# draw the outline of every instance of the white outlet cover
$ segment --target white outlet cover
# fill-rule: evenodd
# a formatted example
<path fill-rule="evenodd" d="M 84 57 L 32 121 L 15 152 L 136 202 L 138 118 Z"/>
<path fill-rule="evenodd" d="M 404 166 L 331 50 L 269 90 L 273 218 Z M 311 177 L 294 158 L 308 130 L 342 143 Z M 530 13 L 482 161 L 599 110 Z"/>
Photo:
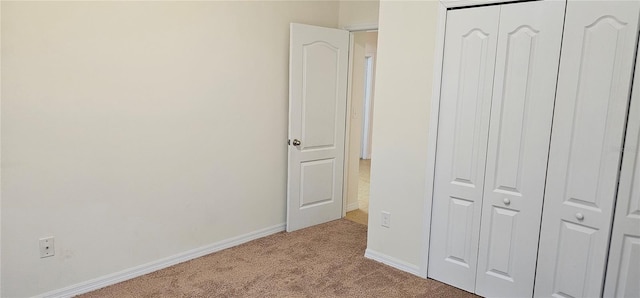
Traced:
<path fill-rule="evenodd" d="M 384 227 L 390 228 L 390 216 L 391 216 L 389 212 L 384 211 L 383 210 L 382 215 L 381 225 Z"/>
<path fill-rule="evenodd" d="M 39 239 L 40 257 L 40 258 L 44 258 L 54 256 L 55 254 L 54 237 L 46 237 L 48 238 L 43 238 Z"/>

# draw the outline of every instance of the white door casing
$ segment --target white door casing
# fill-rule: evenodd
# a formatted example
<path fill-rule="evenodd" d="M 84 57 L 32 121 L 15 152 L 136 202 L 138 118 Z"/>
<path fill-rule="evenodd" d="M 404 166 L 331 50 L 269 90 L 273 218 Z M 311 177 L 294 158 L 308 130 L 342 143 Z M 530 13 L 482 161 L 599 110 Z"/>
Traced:
<path fill-rule="evenodd" d="M 359 156 L 363 159 L 371 159 L 372 129 L 373 103 L 374 79 L 374 66 L 375 60 L 374 56 L 365 56 L 365 78 L 364 87 L 365 87 L 362 111 L 361 149 L 360 147 L 361 155 Z"/>
<path fill-rule="evenodd" d="M 614 219 L 604 292 L 604 297 L 640 297 L 640 50 L 636 55 L 635 74 L 626 133 L 626 139 L 625 143 Z"/>
<path fill-rule="evenodd" d="M 341 218 L 342 212 L 343 165 L 344 161 L 345 135 L 349 33 L 343 30 L 291 23 L 290 32 L 289 117 L 288 178 L 287 201 L 287 232 Z"/>
<path fill-rule="evenodd" d="M 432 219 L 428 276 L 468 291 L 474 292 L 485 163 L 487 139 L 493 80 L 500 6 L 481 7 L 449 11 L 447 16 L 440 105 L 433 199 Z"/>
<path fill-rule="evenodd" d="M 636 47 L 640 1 L 573 1 L 569 0 L 567 7 L 551 142 L 534 295 L 538 297 L 600 297 L 602 292 L 609 237 L 617 185 L 626 116 Z"/>
<path fill-rule="evenodd" d="M 564 16 L 565 1 L 536 1 L 503 5 L 501 9 L 487 156 L 475 293 L 487 297 L 532 297 L 533 288 L 549 146 Z"/>

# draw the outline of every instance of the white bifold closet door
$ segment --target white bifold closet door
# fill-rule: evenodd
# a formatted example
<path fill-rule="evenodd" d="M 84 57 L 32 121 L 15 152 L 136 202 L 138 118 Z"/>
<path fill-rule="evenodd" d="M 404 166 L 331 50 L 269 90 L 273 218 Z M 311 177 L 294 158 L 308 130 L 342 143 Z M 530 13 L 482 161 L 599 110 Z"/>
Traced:
<path fill-rule="evenodd" d="M 487 6 L 476 8 L 472 8 L 449 11 L 447 15 L 438 131 L 431 232 L 428 272 L 429 277 L 468 291 L 474 292 L 480 224 L 480 217 L 483 191 L 487 140 L 491 101 L 500 6 Z"/>
<path fill-rule="evenodd" d="M 538 236 L 557 72 L 560 50 L 564 9 L 564 1 L 537 1 L 448 11 L 447 18 L 442 89 L 440 107 L 431 235 L 430 260 L 428 273 L 430 277 L 469 291 L 489 296 L 532 296 Z"/>
<path fill-rule="evenodd" d="M 476 294 L 488 297 L 531 297 L 533 293 L 537 251 L 542 210 L 548 154 L 563 26 L 565 1 L 547 1 L 502 5 L 501 9 L 496 64 L 488 145 L 476 282 Z"/>
<path fill-rule="evenodd" d="M 535 289 L 535 297 L 597 297 L 602 295 L 603 285 L 613 208 L 617 189 L 621 155 L 631 87 L 632 73 L 636 50 L 640 1 L 571 1 L 567 2 L 567 8 L 552 133 Z"/>
<path fill-rule="evenodd" d="M 604 297 L 640 297 L 640 51 L 636 58 L 636 65 L 629 116 L 626 132 L 626 139 L 623 154 L 623 159 L 616 205 L 605 284 Z"/>

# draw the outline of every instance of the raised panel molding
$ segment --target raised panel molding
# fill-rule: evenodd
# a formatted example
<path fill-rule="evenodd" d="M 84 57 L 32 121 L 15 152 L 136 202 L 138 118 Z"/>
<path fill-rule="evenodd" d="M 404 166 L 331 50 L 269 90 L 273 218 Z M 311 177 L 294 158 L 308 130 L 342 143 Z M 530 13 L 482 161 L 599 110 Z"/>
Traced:
<path fill-rule="evenodd" d="M 532 90 L 531 86 L 534 73 L 533 62 L 535 58 L 536 37 L 539 32 L 529 26 L 521 26 L 508 34 L 505 69 L 505 81 L 502 92 L 502 102 L 500 114 L 498 147 L 495 176 L 496 190 L 505 192 L 512 195 L 521 195 L 522 159 L 525 150 L 524 141 L 527 137 L 526 125 L 528 118 L 526 112 Z M 516 67 L 514 61 L 526 61 L 525 68 L 520 64 Z"/>
<path fill-rule="evenodd" d="M 485 81 L 487 48 L 489 35 L 478 29 L 473 29 L 461 37 L 462 48 L 460 60 L 460 79 L 458 83 L 457 111 L 455 121 L 455 134 L 453 168 L 453 177 L 456 184 L 469 187 L 475 187 L 477 180 L 476 162 L 479 154 L 480 123 L 482 115 L 483 99 Z"/>
<path fill-rule="evenodd" d="M 469 256 L 471 252 L 470 246 L 472 230 L 474 202 L 459 198 L 454 198 L 452 197 L 450 201 L 449 210 L 449 220 L 447 228 L 447 256 L 446 260 L 468 268 L 469 266 Z"/>
<path fill-rule="evenodd" d="M 335 81 L 338 78 L 340 50 L 328 43 L 323 41 L 316 41 L 302 46 L 303 55 L 302 74 L 302 143 L 301 150 L 306 151 L 327 149 L 335 147 L 336 141 L 335 137 L 336 133 L 336 126 L 337 108 L 336 101 L 339 82 Z M 314 84 L 306 84 L 310 81 L 314 82 Z M 320 74 L 327 74 L 323 78 Z M 328 99 L 334 100 L 328 103 Z"/>
<path fill-rule="evenodd" d="M 596 229 L 580 225 L 565 221 L 561 223 L 559 247 L 559 256 L 556 262 L 554 281 L 554 295 L 561 297 L 584 297 L 585 289 L 586 288 L 584 274 L 589 271 L 590 261 L 590 256 L 589 249 L 593 243 L 593 236 L 599 231 Z"/>
<path fill-rule="evenodd" d="M 513 282 L 512 271 L 512 260 L 513 256 L 512 245 L 514 241 L 517 222 L 517 216 L 519 212 L 504 208 L 494 206 L 491 216 L 491 230 L 490 234 L 487 266 L 486 270 L 488 274 Z"/>
<path fill-rule="evenodd" d="M 602 181 L 610 181 L 602 178 L 603 172 L 603 166 L 611 149 L 603 146 L 608 142 L 604 139 L 621 133 L 612 134 L 612 130 L 618 129 L 609 125 L 611 116 L 609 111 L 617 109 L 610 107 L 618 102 L 610 99 L 618 94 L 619 82 L 622 78 L 619 70 L 621 57 L 624 50 L 624 39 L 619 36 L 625 33 L 626 23 L 621 22 L 611 16 L 603 16 L 590 25 L 584 28 L 584 37 L 582 47 L 582 57 L 579 67 L 578 80 L 578 91 L 575 99 L 574 114 L 569 155 L 568 174 L 566 189 L 566 203 L 572 205 L 595 211 L 601 212 L 601 199 L 609 197 L 601 195 L 603 190 L 614 186 L 604 185 Z M 593 125 L 593 123 L 607 123 L 607 125 Z M 612 78 L 605 81 L 601 78 Z"/>
<path fill-rule="evenodd" d="M 618 20 L 615 16 L 607 15 L 606 16 L 602 16 L 594 21 L 593 23 L 585 27 L 585 33 L 586 33 L 592 30 L 592 29 L 606 25 L 608 25 L 615 30 L 619 30 L 624 28 L 627 24 L 628 23 Z"/>
<path fill-rule="evenodd" d="M 623 242 L 623 248 L 621 261 L 619 265 L 620 270 L 618 274 L 619 280 L 618 278 L 616 289 L 616 297 L 640 297 L 640 283 L 637 279 L 640 275 L 640 236 L 625 236 Z"/>
<path fill-rule="evenodd" d="M 333 197 L 335 185 L 334 186 L 335 159 L 330 159 L 314 161 L 302 162 L 301 167 L 300 182 L 301 180 L 300 193 L 300 209 L 304 209 L 318 206 L 324 204 L 328 204 L 333 202 L 335 198 Z"/>

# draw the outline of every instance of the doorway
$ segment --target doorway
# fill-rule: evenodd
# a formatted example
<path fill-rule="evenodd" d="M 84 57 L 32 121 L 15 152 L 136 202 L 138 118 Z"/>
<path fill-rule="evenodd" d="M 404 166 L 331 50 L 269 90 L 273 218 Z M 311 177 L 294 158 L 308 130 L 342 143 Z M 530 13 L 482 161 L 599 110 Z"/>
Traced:
<path fill-rule="evenodd" d="M 350 79 L 351 85 L 348 101 L 350 105 L 350 111 L 348 124 L 349 140 L 346 154 L 347 166 L 345 183 L 346 191 L 346 219 L 366 225 L 368 224 L 368 215 L 370 180 L 373 109 L 375 96 L 374 91 L 378 30 L 351 32 L 352 46 L 352 55 Z"/>
<path fill-rule="evenodd" d="M 368 186 L 364 184 L 364 191 L 358 191 L 361 158 L 364 170 L 371 155 L 371 137 L 374 100 L 375 65 L 377 45 L 377 28 L 350 28 L 350 31 L 303 24 L 292 23 L 290 36 L 289 119 L 287 198 L 287 228 L 289 232 L 344 217 L 347 212 L 360 210 L 359 223 L 368 224 Z M 368 171 L 362 174 L 368 182 Z M 358 192 L 362 196 L 358 202 Z"/>

